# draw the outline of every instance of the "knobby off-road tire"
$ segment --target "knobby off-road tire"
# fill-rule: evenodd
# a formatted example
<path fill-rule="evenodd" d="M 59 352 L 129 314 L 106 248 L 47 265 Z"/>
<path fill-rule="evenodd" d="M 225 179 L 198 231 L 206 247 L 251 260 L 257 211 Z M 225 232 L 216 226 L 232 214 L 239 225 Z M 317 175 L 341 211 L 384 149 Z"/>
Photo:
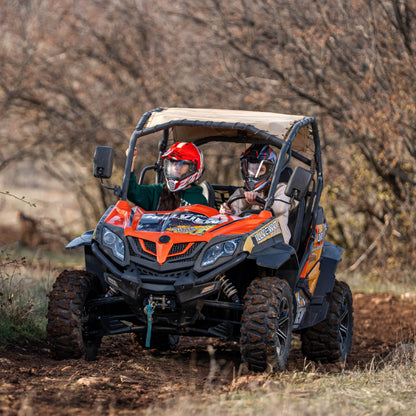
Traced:
<path fill-rule="evenodd" d="M 244 297 L 245 302 L 242 317 L 240 347 L 242 358 L 247 363 L 250 370 L 260 372 L 268 369 L 274 371 L 281 371 L 285 368 L 289 353 L 291 344 L 294 311 L 293 306 L 293 295 L 289 285 L 286 281 L 273 277 L 256 278 L 249 286 Z"/>
<path fill-rule="evenodd" d="M 48 295 L 49 299 L 48 311 L 47 338 L 49 344 L 51 356 L 57 359 L 78 358 L 84 356 L 87 361 L 95 360 L 101 341 L 101 337 L 91 337 L 86 336 L 85 332 L 87 325 L 91 328 L 94 324 L 94 318 L 88 315 L 85 309 L 85 305 L 87 300 L 97 295 L 99 288 L 99 283 L 98 278 L 94 275 L 84 271 L 64 271 L 57 277 L 52 290 Z"/>
<path fill-rule="evenodd" d="M 327 315 L 324 321 L 313 327 L 303 330 L 301 334 L 302 348 L 303 354 L 309 359 L 317 362 L 326 363 L 330 363 L 340 361 L 346 361 L 350 353 L 353 333 L 353 304 L 352 295 L 349 286 L 343 282 L 335 281 L 334 289 L 329 296 L 329 307 Z"/>

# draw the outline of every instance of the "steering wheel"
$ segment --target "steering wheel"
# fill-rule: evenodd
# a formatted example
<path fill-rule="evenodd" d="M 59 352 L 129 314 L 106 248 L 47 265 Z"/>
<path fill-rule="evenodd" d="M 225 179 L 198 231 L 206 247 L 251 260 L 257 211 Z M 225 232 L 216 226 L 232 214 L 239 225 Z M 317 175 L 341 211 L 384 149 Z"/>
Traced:
<path fill-rule="evenodd" d="M 242 195 L 238 195 L 230 197 L 226 203 L 231 208 L 231 204 L 240 199 L 245 199 L 245 194 L 240 194 Z M 238 215 L 240 216 L 244 216 L 252 214 L 257 214 L 262 210 L 256 209 L 248 209 L 243 211 Z M 266 200 L 258 196 L 256 196 L 255 201 L 264 206 L 266 204 Z"/>

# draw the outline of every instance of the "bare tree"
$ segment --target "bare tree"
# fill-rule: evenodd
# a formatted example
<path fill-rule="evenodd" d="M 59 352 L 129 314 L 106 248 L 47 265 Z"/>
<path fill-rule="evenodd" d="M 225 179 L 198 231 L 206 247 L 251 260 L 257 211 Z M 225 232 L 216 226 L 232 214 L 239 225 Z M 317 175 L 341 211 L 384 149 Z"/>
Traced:
<path fill-rule="evenodd" d="M 353 261 L 371 246 L 367 259 L 382 267 L 386 262 L 398 268 L 398 257 L 410 267 L 416 266 L 414 258 L 407 255 L 416 247 L 415 226 L 415 141 L 415 37 L 416 5 L 412 0 L 329 0 L 304 2 L 300 0 L 230 0 L 179 0 L 174 2 L 142 0 L 106 1 L 63 0 L 58 3 L 50 0 L 35 0 L 26 2 L 2 2 L 0 19 L 0 170 L 8 168 L 23 158 L 42 160 L 46 169 L 61 179 L 68 190 L 79 193 L 87 222 L 93 225 L 99 212 L 114 199 L 111 194 L 100 192 L 90 176 L 90 162 L 96 144 L 112 144 L 116 150 L 115 182 L 121 179 L 125 148 L 132 130 L 143 112 L 161 106 L 219 107 L 316 115 L 321 128 L 326 174 L 325 204 L 330 208 L 331 237 L 348 249 Z M 143 151 L 153 158 L 151 148 L 144 144 Z"/>
<path fill-rule="evenodd" d="M 306 4 L 302 1 L 250 1 L 240 0 L 229 2 L 214 0 L 208 2 L 188 1 L 184 17 L 204 31 L 209 43 L 221 52 L 224 59 L 223 76 L 232 84 L 240 106 L 268 110 L 311 114 L 318 116 L 323 132 L 327 177 L 326 203 L 330 206 L 336 222 L 332 228 L 332 237 L 339 240 L 357 256 L 373 242 L 381 232 L 386 236 L 373 251 L 375 263 L 383 267 L 386 260 L 397 265 L 397 255 L 410 266 L 415 264 L 413 257 L 408 255 L 416 246 L 415 231 L 415 128 L 415 43 L 416 4 L 412 1 L 396 0 L 312 1 Z M 388 217 L 389 233 L 384 231 Z"/>
<path fill-rule="evenodd" d="M 52 175 L 61 179 L 64 186 L 70 191 L 78 193 L 83 204 L 84 218 L 91 225 L 97 220 L 96 215 L 112 200 L 110 193 L 97 193 L 96 186 L 90 187 L 90 171 L 87 176 L 81 166 L 90 166 L 95 145 L 110 144 L 116 148 L 116 165 L 120 167 L 124 161 L 124 151 L 131 133 L 141 113 L 160 104 L 163 91 L 157 87 L 160 80 L 153 68 L 163 68 L 157 48 L 157 27 L 146 8 L 135 1 L 111 2 L 103 9 L 102 2 L 77 2 L 69 1 L 55 2 L 46 0 L 26 2 L 22 5 L 17 2 L 3 2 L 1 15 L 0 68 L 2 75 L 0 81 L 1 131 L 0 170 L 26 158 L 43 160 L 45 169 Z"/>

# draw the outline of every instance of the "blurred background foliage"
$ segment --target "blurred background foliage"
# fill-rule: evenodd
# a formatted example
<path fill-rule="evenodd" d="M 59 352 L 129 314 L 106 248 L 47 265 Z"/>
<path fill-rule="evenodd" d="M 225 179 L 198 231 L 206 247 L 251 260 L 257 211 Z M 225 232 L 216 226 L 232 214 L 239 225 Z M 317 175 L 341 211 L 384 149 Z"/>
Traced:
<path fill-rule="evenodd" d="M 83 217 L 81 228 L 92 228 L 115 196 L 101 188 L 90 172 L 95 145 L 110 145 L 115 148 L 116 166 L 113 181 L 121 181 L 128 140 L 141 115 L 148 110 L 162 106 L 227 108 L 311 115 L 317 118 L 321 133 L 325 187 L 322 201 L 330 227 L 329 239 L 347 249 L 342 268 L 396 280 L 415 279 L 416 125 L 416 26 L 416 4 L 414 0 L 310 0 L 306 2 L 299 0 L 178 0 L 171 2 L 160 0 L 15 0 L 0 0 L 0 175 L 11 177 L 28 165 L 32 169 L 28 176 L 36 176 L 38 171 L 58 182 L 67 193 L 75 196 Z M 145 145 L 140 151 L 144 159 L 153 160 L 155 149 Z M 230 174 L 225 180 L 239 180 Z"/>

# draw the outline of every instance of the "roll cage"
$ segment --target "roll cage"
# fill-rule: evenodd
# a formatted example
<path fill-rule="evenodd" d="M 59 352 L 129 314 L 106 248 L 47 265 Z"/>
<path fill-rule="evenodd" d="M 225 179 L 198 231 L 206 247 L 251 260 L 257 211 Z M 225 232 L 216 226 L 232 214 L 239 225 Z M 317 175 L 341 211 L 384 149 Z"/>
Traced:
<path fill-rule="evenodd" d="M 130 139 L 129 151 L 126 163 L 122 189 L 121 199 L 126 199 L 131 166 L 133 155 L 133 150 L 139 138 L 163 131 L 163 137 L 159 144 L 159 152 L 163 153 L 166 149 L 170 135 L 169 130 L 174 128 L 183 127 L 187 128 L 187 135 L 182 134 L 179 140 L 193 142 L 198 145 L 213 141 L 222 141 L 240 143 L 255 143 L 259 142 L 274 146 L 280 149 L 279 159 L 274 173 L 276 177 L 289 163 L 292 156 L 315 172 L 322 180 L 322 171 L 319 135 L 316 121 L 314 117 L 289 116 L 294 118 L 292 123 L 287 123 L 288 127 L 284 138 L 261 129 L 255 124 L 209 120 L 180 119 L 174 118 L 160 124 L 147 126 L 147 123 L 152 114 L 172 109 L 158 108 L 144 114 L 137 125 Z M 306 155 L 302 152 L 292 148 L 293 141 L 300 129 L 310 125 L 314 146 L 313 157 Z M 205 132 L 215 131 L 215 135 L 205 135 L 201 137 L 192 137 L 192 128 L 203 128 Z M 159 159 L 155 164 L 146 168 L 157 170 L 161 161 Z M 235 113 L 259 114 L 255 112 L 239 112 Z M 198 109 L 202 112 L 210 110 Z M 280 114 L 269 113 L 278 116 Z"/>
<path fill-rule="evenodd" d="M 152 134 L 155 138 L 162 132 L 162 137 L 158 146 L 159 156 L 156 163 L 146 167 L 142 170 L 139 181 L 141 184 L 144 174 L 149 170 L 156 170 L 156 182 L 163 183 L 163 172 L 160 156 L 167 150 L 169 140 L 178 141 L 187 141 L 200 145 L 210 142 L 259 143 L 270 145 L 279 149 L 279 157 L 273 172 L 273 177 L 264 209 L 269 210 L 273 203 L 273 198 L 281 173 L 286 167 L 300 165 L 311 171 L 313 175 L 310 187 L 306 197 L 307 201 L 305 210 L 310 220 L 307 225 L 311 233 L 313 234 L 321 194 L 323 186 L 321 154 L 318 127 L 314 117 L 282 115 L 275 113 L 265 113 L 223 110 L 217 110 L 211 115 L 212 110 L 206 109 L 189 109 L 158 108 L 144 114 L 137 125 L 130 139 L 121 192 L 121 199 L 126 201 L 134 149 L 139 139 Z M 269 114 L 277 122 L 264 123 L 264 116 Z M 299 146 L 297 139 L 298 135 L 302 135 Z M 188 109 L 191 117 L 186 118 Z M 258 122 L 260 115 L 262 119 Z M 239 121 L 240 116 L 243 121 Z"/>

